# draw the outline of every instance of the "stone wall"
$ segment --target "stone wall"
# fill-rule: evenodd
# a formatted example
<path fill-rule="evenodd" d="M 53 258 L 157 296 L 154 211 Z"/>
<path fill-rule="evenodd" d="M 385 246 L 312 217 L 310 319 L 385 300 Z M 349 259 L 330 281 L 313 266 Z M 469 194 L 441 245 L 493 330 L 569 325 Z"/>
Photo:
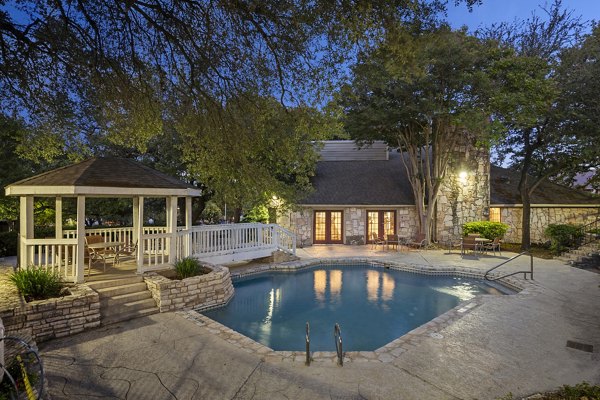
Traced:
<path fill-rule="evenodd" d="M 302 208 L 298 210 L 281 212 L 277 216 L 278 224 L 296 234 L 297 242 L 297 247 L 301 248 L 305 246 L 310 246 L 312 242 L 313 213 L 312 209 L 306 208 Z"/>
<path fill-rule="evenodd" d="M 458 147 L 457 151 L 449 166 L 448 171 L 440 190 L 437 207 L 436 223 L 437 227 L 437 241 L 444 241 L 451 238 L 459 238 L 462 233 L 462 225 L 467 222 L 488 220 L 489 214 L 490 188 L 489 174 L 490 170 L 489 155 L 488 151 L 484 149 L 478 149 L 468 145 Z"/>
<path fill-rule="evenodd" d="M 85 285 L 69 286 L 69 295 L 58 298 L 35 301 L 26 303 L 22 297 L 17 294 L 11 298 L 4 296 L 0 305 L 0 317 L 4 324 L 7 335 L 17 332 L 31 336 L 35 341 L 42 341 L 74 334 L 92 328 L 100 326 L 100 305 L 98 293 Z"/>
<path fill-rule="evenodd" d="M 216 306 L 225 304 L 230 300 L 233 295 L 234 291 L 229 271 L 226 267 L 207 264 L 202 265 L 209 268 L 213 271 L 207 274 L 188 278 L 181 280 L 172 280 L 156 273 L 148 273 L 144 275 L 144 279 L 148 288 L 151 292 L 153 297 L 156 302 L 160 312 L 179 310 L 212 308 Z"/>
<path fill-rule="evenodd" d="M 550 240 L 544 234 L 545 228 L 550 224 L 572 224 L 583 225 L 594 221 L 599 216 L 599 208 L 578 208 L 556 207 L 531 207 L 531 241 L 534 243 L 542 243 Z M 520 243 L 522 234 L 522 207 L 501 208 L 501 222 L 509 225 L 509 229 L 504 238 L 505 242 Z"/>
<path fill-rule="evenodd" d="M 378 210 L 378 206 L 370 206 L 368 207 L 348 207 L 342 208 L 344 221 L 344 243 L 350 245 L 354 244 L 358 245 L 365 244 L 367 227 L 367 210 Z M 299 244 L 302 237 L 303 242 L 301 247 L 305 246 L 312 245 L 312 239 L 313 217 L 314 209 L 310 208 L 305 208 L 299 211 L 290 212 L 278 217 L 279 224 L 297 234 Z M 406 206 L 392 209 L 396 211 L 396 222 L 398 234 L 408 237 L 414 236 L 418 230 L 415 207 L 411 206 Z M 340 210 L 340 208 L 331 207 L 331 210 Z M 380 208 L 383 210 L 389 210 L 389 208 Z"/>

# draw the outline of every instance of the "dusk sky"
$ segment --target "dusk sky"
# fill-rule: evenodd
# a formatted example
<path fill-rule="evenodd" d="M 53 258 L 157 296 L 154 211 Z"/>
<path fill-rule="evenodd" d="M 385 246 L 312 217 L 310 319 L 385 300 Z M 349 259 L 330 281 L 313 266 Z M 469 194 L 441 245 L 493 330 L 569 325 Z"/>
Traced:
<path fill-rule="evenodd" d="M 512 22 L 515 18 L 524 19 L 531 16 L 533 10 L 539 16 L 546 15 L 539 5 L 548 9 L 553 2 L 549 0 L 483 0 L 483 5 L 473 7 L 473 12 L 469 13 L 465 4 L 455 7 L 451 3 L 448 7 L 448 19 L 450 23 L 454 28 L 458 28 L 466 24 L 471 32 L 481 26 L 488 26 L 493 23 L 502 22 Z M 600 0 L 563 0 L 563 8 L 574 11 L 572 15 L 576 16 L 581 15 L 584 20 L 593 20 L 600 21 Z"/>

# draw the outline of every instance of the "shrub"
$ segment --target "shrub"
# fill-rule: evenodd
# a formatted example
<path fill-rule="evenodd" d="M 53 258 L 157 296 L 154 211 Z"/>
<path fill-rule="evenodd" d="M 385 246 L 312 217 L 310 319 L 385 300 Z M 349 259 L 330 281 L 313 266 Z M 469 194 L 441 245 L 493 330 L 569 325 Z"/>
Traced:
<path fill-rule="evenodd" d="M 204 209 L 201 214 L 201 218 L 207 222 L 211 224 L 217 223 L 222 216 L 222 212 L 218 205 L 212 200 L 207 202 Z"/>
<path fill-rule="evenodd" d="M 178 279 L 183 279 L 201 274 L 203 273 L 201 264 L 197 259 L 189 257 L 180 260 L 176 262 L 174 266 L 176 273 Z"/>
<path fill-rule="evenodd" d="M 573 247 L 580 241 L 583 236 L 583 232 L 579 226 L 570 224 L 550 224 L 544 231 L 545 235 L 550 238 L 551 244 L 550 248 L 554 253 L 559 253 L 566 249 L 566 248 Z"/>
<path fill-rule="evenodd" d="M 478 233 L 483 237 L 492 240 L 496 238 L 496 237 L 501 238 L 505 235 L 509 227 L 508 225 L 501 223 L 497 222 L 483 221 L 475 221 L 463 224 L 463 233 L 465 236 L 471 233 Z"/>
<path fill-rule="evenodd" d="M 268 223 L 269 219 L 269 212 L 267 207 L 263 205 L 257 205 L 248 211 L 243 217 L 242 222 L 246 222 L 250 223 L 251 222 Z"/>
<path fill-rule="evenodd" d="M 60 296 L 65 288 L 65 285 L 59 275 L 42 268 L 31 267 L 28 269 L 20 269 L 9 276 L 10 281 L 14 284 L 27 301 L 47 299 L 52 297 L 56 297 Z"/>
<path fill-rule="evenodd" d="M 18 235 L 19 234 L 15 231 L 11 232 L 0 232 L 0 257 L 13 256 L 17 255 Z"/>

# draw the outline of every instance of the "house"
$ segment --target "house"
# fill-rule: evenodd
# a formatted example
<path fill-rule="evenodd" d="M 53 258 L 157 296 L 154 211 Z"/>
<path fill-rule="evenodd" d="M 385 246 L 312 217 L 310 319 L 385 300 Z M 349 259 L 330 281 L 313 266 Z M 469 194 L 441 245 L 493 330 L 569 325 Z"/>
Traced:
<path fill-rule="evenodd" d="M 370 146 L 360 148 L 352 141 L 324 141 L 315 176 L 312 181 L 315 191 L 300 202 L 299 208 L 279 216 L 278 222 L 296 233 L 300 245 L 323 244 L 365 244 L 374 232 L 381 238 L 390 233 L 412 238 L 417 233 L 418 224 L 413 195 L 401 157 L 405 155 L 388 148 L 384 142 L 375 142 Z M 518 189 L 518 174 L 490 164 L 488 151 L 461 144 L 456 149 L 455 156 L 440 191 L 434 223 L 434 240 L 443 241 L 461 236 L 463 224 L 470 221 L 489 220 L 506 223 L 510 226 L 504 240 L 511 242 L 520 242 L 522 209 Z M 569 223 L 584 224 L 597 218 L 600 212 L 600 198 L 549 182 L 543 182 L 532 196 L 532 241 L 537 242 L 545 241 L 543 230 L 549 223 Z"/>

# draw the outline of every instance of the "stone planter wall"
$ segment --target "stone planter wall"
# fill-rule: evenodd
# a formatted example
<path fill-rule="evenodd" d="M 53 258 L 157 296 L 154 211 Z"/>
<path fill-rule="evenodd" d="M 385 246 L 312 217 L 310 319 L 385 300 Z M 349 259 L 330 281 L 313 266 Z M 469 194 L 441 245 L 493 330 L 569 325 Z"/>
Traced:
<path fill-rule="evenodd" d="M 90 328 L 98 327 L 100 323 L 100 304 L 98 294 L 90 288 L 84 285 L 77 285 L 69 288 L 70 295 L 62 297 L 26 303 L 21 296 L 14 297 L 7 302 L 5 298 L 0 305 L 0 315 L 7 335 L 17 332 L 31 336 L 35 341 L 42 341 L 78 333 Z"/>
<path fill-rule="evenodd" d="M 210 273 L 203 275 L 187 278 L 183 280 L 172 280 L 156 273 L 148 273 L 143 277 L 160 311 L 163 312 L 176 310 L 199 309 L 206 309 L 225 304 L 230 300 L 233 295 L 234 291 L 229 271 L 229 268 L 207 264 L 202 265 L 212 269 Z"/>

